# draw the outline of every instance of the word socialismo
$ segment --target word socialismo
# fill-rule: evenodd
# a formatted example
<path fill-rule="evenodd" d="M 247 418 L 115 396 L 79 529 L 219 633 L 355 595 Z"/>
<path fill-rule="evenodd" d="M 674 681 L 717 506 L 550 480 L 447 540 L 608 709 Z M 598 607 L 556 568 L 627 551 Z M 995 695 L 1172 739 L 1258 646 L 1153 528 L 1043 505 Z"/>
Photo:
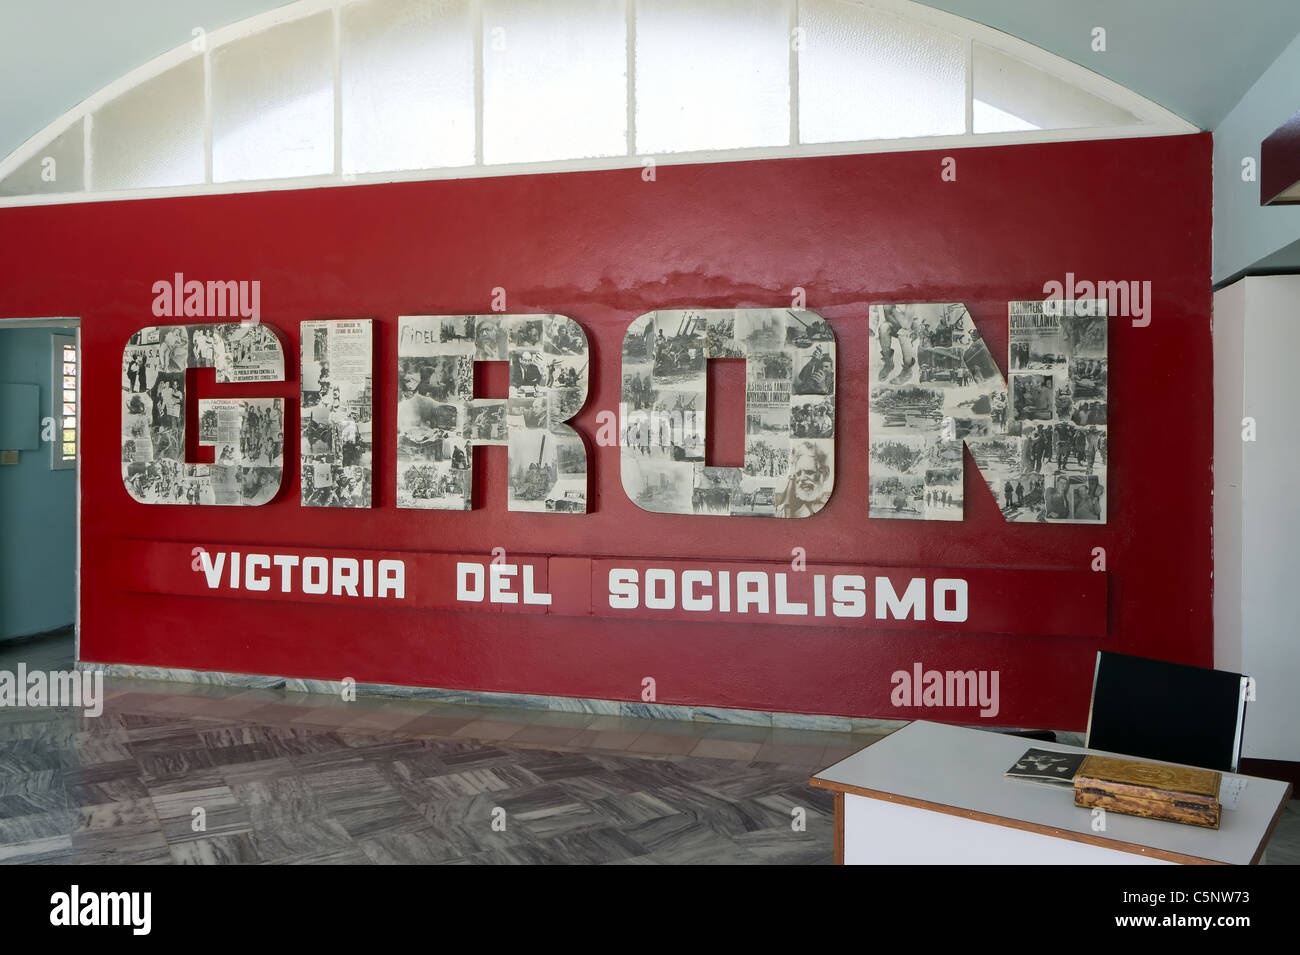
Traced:
<path fill-rule="evenodd" d="M 1107 301 L 1053 299 L 1009 303 L 1005 376 L 961 303 L 875 305 L 869 309 L 869 412 L 865 448 L 869 471 L 869 517 L 885 519 L 962 520 L 964 449 L 968 449 L 1007 522 L 1105 523 L 1107 498 Z M 831 325 L 803 308 L 654 310 L 631 322 L 622 341 L 619 407 L 596 415 L 598 445 L 618 444 L 622 487 L 636 506 L 654 513 L 806 518 L 821 512 L 833 492 L 836 470 L 838 353 Z M 400 316 L 397 327 L 395 432 L 384 437 L 396 460 L 396 507 L 463 511 L 473 507 L 474 446 L 506 447 L 509 510 L 574 515 L 587 512 L 589 445 L 571 421 L 587 403 L 591 353 L 583 327 L 562 314 Z M 211 464 L 186 461 L 187 370 L 212 367 L 218 383 L 286 381 L 285 351 L 274 329 L 258 321 L 150 326 L 133 333 L 123 350 L 121 475 L 128 494 L 143 504 L 258 506 L 272 501 L 282 485 L 290 401 L 286 398 L 198 398 L 198 444 L 213 449 Z M 372 320 L 310 320 L 300 323 L 299 475 L 303 507 L 372 507 L 374 420 Z M 745 438 L 742 466 L 717 466 L 706 462 L 707 362 L 714 359 L 744 360 Z M 508 397 L 475 396 L 475 365 L 482 362 L 508 362 Z M 237 287 L 221 290 L 218 315 L 260 312 L 259 293 Z M 164 315 L 190 315 L 181 301 Z"/>

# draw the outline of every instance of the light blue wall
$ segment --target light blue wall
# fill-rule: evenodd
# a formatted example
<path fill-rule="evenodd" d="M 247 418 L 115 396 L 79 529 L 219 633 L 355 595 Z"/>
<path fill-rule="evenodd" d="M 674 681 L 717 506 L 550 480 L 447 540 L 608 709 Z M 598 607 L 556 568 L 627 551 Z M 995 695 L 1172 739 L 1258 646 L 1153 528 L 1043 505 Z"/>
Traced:
<path fill-rule="evenodd" d="M 75 547 L 76 469 L 50 470 L 51 450 L 47 443 L 40 450 L 20 452 L 19 464 L 0 466 L 0 639 L 38 633 L 72 623 L 75 616 Z M 41 417 L 51 415 L 52 342 L 50 329 L 0 330 L 0 382 L 39 384 Z"/>
<path fill-rule="evenodd" d="M 1164 106 L 1203 129 L 1215 129 L 1264 69 L 1300 31 L 1300 3 L 1295 0 L 1052 0 L 923 0 L 926 4 L 1000 30 L 1081 65 Z M 1099 26 L 1106 30 L 1106 52 L 1092 50 L 1092 30 Z"/>
<path fill-rule="evenodd" d="M 1260 262 L 1300 240 L 1300 207 L 1262 207 L 1259 203 L 1259 182 L 1242 182 L 1242 157 L 1253 157 L 1258 163 L 1261 141 L 1300 109 L 1300 37 L 1295 37 L 1214 131 L 1214 280 L 1217 285 L 1242 272 L 1262 266 L 1275 270 L 1300 267 L 1300 248 L 1293 249 L 1291 254 Z"/>

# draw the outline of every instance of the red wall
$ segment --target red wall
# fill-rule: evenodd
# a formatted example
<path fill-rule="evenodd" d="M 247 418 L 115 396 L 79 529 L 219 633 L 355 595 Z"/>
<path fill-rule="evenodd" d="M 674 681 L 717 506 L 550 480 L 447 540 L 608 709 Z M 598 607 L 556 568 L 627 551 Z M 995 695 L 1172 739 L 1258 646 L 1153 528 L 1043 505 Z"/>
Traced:
<path fill-rule="evenodd" d="M 920 660 L 927 668 L 1000 670 L 1000 724 L 1082 729 L 1098 647 L 1200 664 L 1211 664 L 1211 139 L 1208 135 L 956 150 L 958 181 L 943 182 L 938 151 L 658 168 L 657 182 L 643 182 L 640 169 L 0 210 L 0 317 L 81 315 L 84 353 L 84 407 L 81 647 L 86 660 L 447 687 L 636 700 L 645 675 L 656 678 L 660 702 L 896 718 L 914 716 L 976 722 L 972 714 L 891 707 L 889 675 Z M 1110 635 L 1102 639 L 715 624 L 619 623 L 592 618 L 433 612 L 119 593 L 107 572 L 124 538 L 220 544 L 484 552 L 497 545 L 518 553 L 788 560 L 793 546 L 805 547 L 810 561 L 925 566 L 1087 569 L 1094 546 L 1107 549 Z M 1043 283 L 1069 272 L 1086 279 L 1148 280 L 1154 289 L 1151 326 L 1111 325 L 1110 523 L 1102 527 L 1006 525 L 967 456 L 965 522 L 872 521 L 866 518 L 867 308 L 873 302 L 962 301 L 1005 370 L 1007 300 L 1041 298 Z M 290 357 L 290 382 L 272 385 L 207 387 L 206 394 L 297 395 L 297 324 L 313 317 L 377 318 L 375 510 L 302 510 L 293 466 L 278 499 L 259 509 L 144 506 L 129 499 L 119 475 L 120 357 L 127 335 L 154 320 L 151 285 L 180 271 L 189 279 L 260 279 L 264 320 L 280 331 Z M 836 490 L 815 518 L 793 521 L 648 514 L 635 507 L 620 488 L 618 449 L 594 445 L 595 413 L 618 406 L 620 340 L 632 319 L 658 307 L 786 306 L 795 285 L 836 330 L 840 352 Z M 592 346 L 591 398 L 574 423 L 590 437 L 592 513 L 581 518 L 507 512 L 504 447 L 477 451 L 477 510 L 465 514 L 394 508 L 395 331 L 398 314 L 487 313 L 495 286 L 506 288 L 510 312 L 560 312 L 583 324 Z M 285 460 L 297 459 L 294 433 Z"/>

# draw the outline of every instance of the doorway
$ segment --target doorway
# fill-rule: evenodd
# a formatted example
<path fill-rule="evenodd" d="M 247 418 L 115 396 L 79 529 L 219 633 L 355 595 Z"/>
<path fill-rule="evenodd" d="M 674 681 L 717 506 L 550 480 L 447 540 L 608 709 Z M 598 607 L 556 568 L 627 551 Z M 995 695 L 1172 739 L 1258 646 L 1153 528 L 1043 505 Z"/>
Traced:
<path fill-rule="evenodd" d="M 78 318 L 0 319 L 0 665 L 10 670 L 17 661 L 42 669 L 70 669 L 76 656 L 78 609 L 81 368 Z"/>

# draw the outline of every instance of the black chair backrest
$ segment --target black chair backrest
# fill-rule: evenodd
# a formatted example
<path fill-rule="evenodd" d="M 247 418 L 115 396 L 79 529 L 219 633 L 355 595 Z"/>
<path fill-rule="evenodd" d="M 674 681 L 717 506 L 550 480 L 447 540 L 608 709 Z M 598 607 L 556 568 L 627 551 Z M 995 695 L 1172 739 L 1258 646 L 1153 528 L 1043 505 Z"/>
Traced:
<path fill-rule="evenodd" d="M 1096 663 L 1086 745 L 1100 750 L 1236 773 L 1244 720 L 1245 678 L 1240 674 L 1099 650 Z"/>

